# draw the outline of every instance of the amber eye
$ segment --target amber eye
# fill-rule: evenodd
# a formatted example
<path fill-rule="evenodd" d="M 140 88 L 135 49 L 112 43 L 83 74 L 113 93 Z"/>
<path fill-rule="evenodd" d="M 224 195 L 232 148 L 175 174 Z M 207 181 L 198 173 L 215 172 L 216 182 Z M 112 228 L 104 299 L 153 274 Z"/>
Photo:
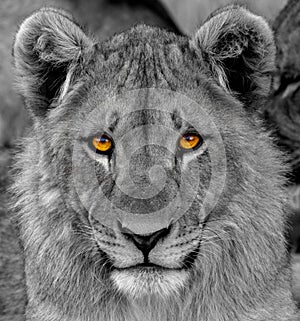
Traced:
<path fill-rule="evenodd" d="M 107 135 L 106 134 L 102 134 L 102 135 L 92 137 L 90 141 L 90 147 L 98 153 L 101 154 L 109 154 L 112 150 L 113 146 L 113 142 L 111 138 Z"/>
<path fill-rule="evenodd" d="M 186 133 L 180 138 L 179 143 L 179 147 L 183 150 L 185 151 L 194 150 L 202 145 L 203 141 L 200 135 L 196 133 Z"/>

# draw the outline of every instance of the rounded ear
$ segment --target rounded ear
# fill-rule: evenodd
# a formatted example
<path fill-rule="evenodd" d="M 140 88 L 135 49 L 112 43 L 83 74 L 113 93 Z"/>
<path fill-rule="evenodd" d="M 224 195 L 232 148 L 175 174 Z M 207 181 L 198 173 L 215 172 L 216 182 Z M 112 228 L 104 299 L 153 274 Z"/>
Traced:
<path fill-rule="evenodd" d="M 204 24 L 197 32 L 192 40 L 191 45 L 199 52 L 203 59 L 209 66 L 209 68 L 217 82 L 226 90 L 236 95 L 238 99 L 246 105 L 255 109 L 260 101 L 262 97 L 266 97 L 269 93 L 271 85 L 271 75 L 275 68 L 275 46 L 273 36 L 271 29 L 265 20 L 261 17 L 255 15 L 244 8 L 236 5 L 231 5 L 215 12 Z"/>
<path fill-rule="evenodd" d="M 74 21 L 71 15 L 64 11 L 52 8 L 43 8 L 29 16 L 21 25 L 16 35 L 13 50 L 14 61 L 17 75 L 17 81 L 21 94 L 25 97 L 26 105 L 34 116 L 41 116 L 45 115 L 47 110 L 53 102 L 60 98 L 62 94 L 66 92 L 71 83 L 76 69 L 81 67 L 76 62 L 86 59 L 88 51 L 93 47 L 93 41 L 87 37 L 83 31 Z"/>

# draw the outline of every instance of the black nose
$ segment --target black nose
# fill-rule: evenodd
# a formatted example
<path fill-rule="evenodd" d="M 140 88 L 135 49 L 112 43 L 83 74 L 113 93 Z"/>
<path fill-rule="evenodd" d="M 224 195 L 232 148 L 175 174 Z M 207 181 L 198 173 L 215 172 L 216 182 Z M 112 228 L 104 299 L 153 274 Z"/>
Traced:
<path fill-rule="evenodd" d="M 147 256 L 152 249 L 154 248 L 158 241 L 160 239 L 164 237 L 169 233 L 170 229 L 171 228 L 165 228 L 148 235 L 140 235 L 131 233 L 131 231 L 123 228 L 122 233 L 132 240 L 136 247 L 143 252 L 144 256 Z"/>

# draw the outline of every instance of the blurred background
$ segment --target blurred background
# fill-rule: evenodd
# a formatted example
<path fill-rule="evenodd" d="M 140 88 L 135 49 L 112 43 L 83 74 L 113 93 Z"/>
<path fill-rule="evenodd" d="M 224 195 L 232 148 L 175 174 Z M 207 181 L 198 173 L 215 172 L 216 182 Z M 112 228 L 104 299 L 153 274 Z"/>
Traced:
<path fill-rule="evenodd" d="M 173 18 L 178 24 L 181 30 L 186 34 L 190 34 L 194 32 L 197 28 L 207 17 L 210 13 L 219 8 L 225 5 L 232 3 L 237 3 L 242 5 L 246 5 L 250 10 L 260 15 L 264 16 L 267 20 L 272 21 L 275 19 L 279 12 L 285 5 L 287 1 L 285 0 L 239 0 L 235 1 L 229 0 L 189 0 L 185 1 L 175 0 L 161 0 L 168 10 Z"/>
<path fill-rule="evenodd" d="M 21 98 L 15 93 L 11 50 L 16 30 L 23 19 L 33 11 L 43 6 L 53 6 L 70 10 L 78 21 L 94 33 L 101 39 L 128 28 L 134 24 L 143 22 L 152 25 L 158 25 L 183 34 L 192 35 L 213 10 L 234 1 L 228 0 L 107 0 L 1 0 L 0 5 L 0 180 L 7 170 L 6 165 L 9 161 L 9 149 L 22 134 L 29 121 Z M 300 301 L 300 254 L 300 224 L 300 105 L 300 0 L 235 0 L 234 3 L 239 3 L 245 5 L 254 12 L 265 17 L 273 27 L 275 32 L 278 51 L 277 62 L 277 72 L 274 81 L 274 87 L 264 113 L 268 125 L 274 128 L 274 134 L 278 141 L 278 145 L 292 155 L 292 169 L 291 180 L 289 192 L 290 205 L 293 214 L 290 221 L 291 229 L 289 240 L 294 262 L 295 292 Z"/>

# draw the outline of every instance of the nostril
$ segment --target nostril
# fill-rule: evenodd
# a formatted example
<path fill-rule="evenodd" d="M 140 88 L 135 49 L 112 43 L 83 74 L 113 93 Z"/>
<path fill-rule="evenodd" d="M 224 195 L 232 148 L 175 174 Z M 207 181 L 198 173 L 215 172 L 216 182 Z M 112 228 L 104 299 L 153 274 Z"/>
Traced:
<path fill-rule="evenodd" d="M 131 231 L 127 229 L 123 229 L 122 233 L 132 240 L 138 249 L 142 251 L 145 256 L 149 254 L 149 253 L 155 246 L 159 240 L 160 239 L 166 236 L 170 232 L 170 228 L 165 228 L 150 234 L 144 235 L 135 234 L 131 233 Z"/>

